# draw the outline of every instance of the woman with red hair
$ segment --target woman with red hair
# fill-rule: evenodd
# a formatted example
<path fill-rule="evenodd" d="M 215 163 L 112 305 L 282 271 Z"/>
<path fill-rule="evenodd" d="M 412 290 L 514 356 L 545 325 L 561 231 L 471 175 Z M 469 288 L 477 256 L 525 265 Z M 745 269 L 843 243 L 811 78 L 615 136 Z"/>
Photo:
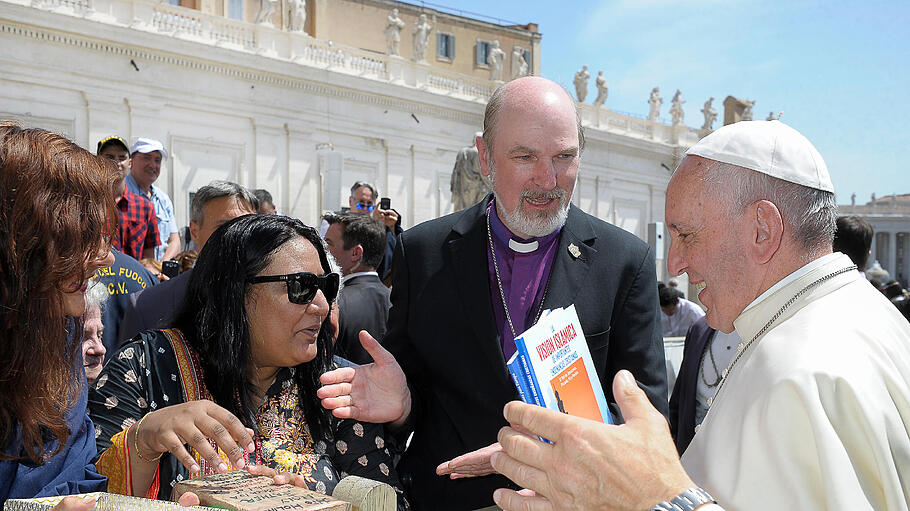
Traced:
<path fill-rule="evenodd" d="M 81 316 L 85 309 L 85 289 L 95 269 L 111 265 L 109 232 L 117 223 L 113 202 L 112 187 L 116 174 L 112 166 L 58 134 L 38 129 L 24 129 L 12 123 L 0 122 L 0 361 L 0 507 L 7 498 L 27 498 L 80 493 L 105 489 L 105 479 L 97 474 L 91 460 L 96 456 L 94 428 L 86 413 L 86 387 L 81 355 Z M 60 507 L 88 509 L 93 503 L 68 498 Z"/>

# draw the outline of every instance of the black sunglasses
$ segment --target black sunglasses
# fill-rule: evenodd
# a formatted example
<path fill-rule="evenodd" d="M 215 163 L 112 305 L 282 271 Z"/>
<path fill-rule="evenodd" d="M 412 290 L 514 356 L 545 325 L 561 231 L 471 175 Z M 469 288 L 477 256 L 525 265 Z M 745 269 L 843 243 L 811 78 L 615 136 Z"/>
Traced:
<path fill-rule="evenodd" d="M 250 284 L 286 281 L 288 298 L 291 303 L 304 305 L 310 303 L 315 298 L 317 290 L 321 290 L 329 303 L 333 302 L 337 296 L 340 280 L 338 273 L 330 273 L 320 276 L 307 272 L 291 274 L 268 276 L 259 276 L 249 279 Z"/>

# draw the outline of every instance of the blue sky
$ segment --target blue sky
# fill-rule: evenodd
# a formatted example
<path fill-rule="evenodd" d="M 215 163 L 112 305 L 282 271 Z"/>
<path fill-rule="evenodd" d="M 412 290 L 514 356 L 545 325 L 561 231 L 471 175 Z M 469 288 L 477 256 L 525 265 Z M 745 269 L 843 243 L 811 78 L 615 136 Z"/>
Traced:
<path fill-rule="evenodd" d="M 910 163 L 905 155 L 910 144 L 910 1 L 844 1 L 712 0 L 524 1 L 438 0 L 441 4 L 521 23 L 536 22 L 542 34 L 541 73 L 572 90 L 572 76 L 584 63 L 592 74 L 587 101 L 593 100 L 593 77 L 602 69 L 609 84 L 608 108 L 646 116 L 650 88 L 658 86 L 665 101 L 660 114 L 667 119 L 670 99 L 677 88 L 683 92 L 687 125 L 700 127 L 704 119 L 699 109 L 711 95 L 722 125 L 722 100 L 728 95 L 755 100 L 755 119 L 764 119 L 770 111 L 784 111 L 782 120 L 800 131 L 815 144 L 827 162 L 840 204 L 850 203 L 850 193 L 856 193 L 859 205 L 867 202 L 873 192 L 879 197 L 893 193 L 910 193 Z"/>

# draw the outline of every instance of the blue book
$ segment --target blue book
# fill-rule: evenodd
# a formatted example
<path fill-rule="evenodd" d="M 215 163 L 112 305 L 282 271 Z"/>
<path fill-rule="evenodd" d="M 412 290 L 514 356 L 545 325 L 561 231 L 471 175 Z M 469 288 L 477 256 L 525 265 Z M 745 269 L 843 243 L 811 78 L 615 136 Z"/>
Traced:
<path fill-rule="evenodd" d="M 533 374 L 533 370 L 528 357 L 529 356 L 526 343 L 524 338 L 524 334 L 514 339 L 521 364 L 521 367 L 524 372 L 530 394 L 531 399 L 526 402 L 540 406 L 546 406 L 540 388 L 539 383 Z"/>
<path fill-rule="evenodd" d="M 613 421 L 574 306 L 563 309 L 556 309 L 543 315 L 538 322 L 515 339 L 517 356 L 510 357 L 509 367 L 524 402 L 541 406 L 564 413 L 609 424 Z M 522 374 L 522 379 L 517 376 L 518 372 Z"/>
<path fill-rule="evenodd" d="M 520 357 L 520 353 L 516 351 L 510 358 L 507 363 L 507 367 L 515 384 L 519 394 L 520 398 L 523 402 L 529 402 L 529 395 L 528 384 Z"/>

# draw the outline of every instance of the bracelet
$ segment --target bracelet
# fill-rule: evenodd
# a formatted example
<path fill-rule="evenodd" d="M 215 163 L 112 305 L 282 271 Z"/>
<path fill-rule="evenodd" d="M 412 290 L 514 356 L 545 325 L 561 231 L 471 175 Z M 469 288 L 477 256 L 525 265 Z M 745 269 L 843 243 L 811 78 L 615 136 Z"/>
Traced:
<path fill-rule="evenodd" d="M 140 428 L 141 424 L 145 417 L 144 415 L 135 425 L 135 431 L 133 437 L 133 441 L 135 450 L 138 457 L 142 460 L 149 463 L 158 461 L 164 453 L 159 453 L 156 457 L 149 459 L 143 456 L 139 448 L 139 443 L 138 441 Z"/>
<path fill-rule="evenodd" d="M 705 504 L 716 504 L 716 500 L 702 488 L 694 487 L 685 491 L 668 502 L 662 502 L 653 507 L 650 511 L 693 511 L 701 506 Z"/>

